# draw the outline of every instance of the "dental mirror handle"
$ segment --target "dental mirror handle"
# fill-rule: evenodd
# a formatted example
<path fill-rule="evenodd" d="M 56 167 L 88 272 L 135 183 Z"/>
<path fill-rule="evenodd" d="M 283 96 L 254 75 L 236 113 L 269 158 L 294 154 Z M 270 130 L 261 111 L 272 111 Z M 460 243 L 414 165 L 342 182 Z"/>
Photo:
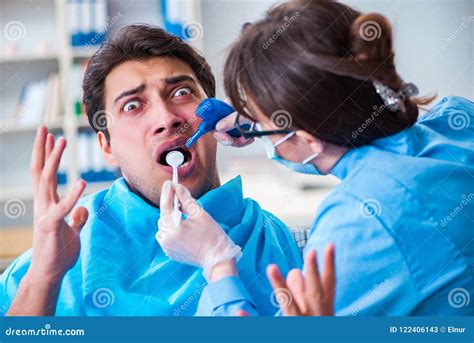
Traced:
<path fill-rule="evenodd" d="M 175 192 L 174 197 L 174 202 L 172 216 L 175 225 L 179 225 L 181 220 L 182 214 L 180 210 L 179 209 L 179 203 L 177 194 Z M 178 183 L 178 167 L 174 166 L 173 167 L 173 175 L 172 180 L 175 185 Z"/>

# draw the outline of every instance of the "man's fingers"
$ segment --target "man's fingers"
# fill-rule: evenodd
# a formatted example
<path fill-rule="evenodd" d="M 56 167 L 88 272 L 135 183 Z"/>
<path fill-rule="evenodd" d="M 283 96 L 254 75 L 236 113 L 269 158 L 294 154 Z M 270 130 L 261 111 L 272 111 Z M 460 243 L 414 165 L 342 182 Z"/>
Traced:
<path fill-rule="evenodd" d="M 334 245 L 330 243 L 326 248 L 324 256 L 324 267 L 323 272 L 322 285 L 324 292 L 324 298 L 323 300 L 329 313 L 327 314 L 332 316 L 333 312 L 333 307 L 335 295 L 336 274 L 335 273 L 335 252 Z"/>
<path fill-rule="evenodd" d="M 50 133 L 49 132 L 46 139 L 45 150 L 45 161 L 49 161 L 48 160 L 54 148 L 55 140 L 54 135 Z M 53 200 L 57 203 L 59 200 L 59 196 L 57 193 L 57 177 L 56 177 L 52 179 L 51 186 L 52 186 L 50 189 L 52 193 Z"/>
<path fill-rule="evenodd" d="M 73 187 L 68 193 L 65 198 L 60 201 L 57 205 L 59 210 L 59 216 L 64 217 L 71 211 L 82 194 L 85 188 L 86 184 L 84 180 L 78 180 Z"/>
<path fill-rule="evenodd" d="M 278 268 L 275 264 L 272 264 L 267 267 L 267 276 L 273 289 L 273 293 L 272 294 L 276 299 L 282 311 L 285 316 L 295 316 L 299 315 L 299 313 L 296 302 L 292 300 L 292 295 L 286 284 L 286 283 Z"/>
<path fill-rule="evenodd" d="M 323 290 L 321 284 L 318 268 L 316 251 L 312 250 L 306 256 L 304 266 L 305 264 L 306 290 L 306 298 L 311 305 L 310 312 L 319 311 L 321 310 L 321 304 L 323 296 Z"/>
<path fill-rule="evenodd" d="M 303 276 L 299 269 L 293 269 L 288 273 L 286 281 L 288 288 L 290 291 L 299 308 L 302 313 L 307 313 L 307 307 L 305 293 L 305 284 Z"/>
<path fill-rule="evenodd" d="M 45 161 L 47 161 L 50 155 L 54 148 L 54 145 L 55 141 L 54 136 L 52 133 L 48 133 L 46 138 L 45 149 Z"/>
<path fill-rule="evenodd" d="M 88 210 L 84 207 L 80 206 L 73 209 L 71 216 L 71 225 L 70 223 L 71 228 L 75 230 L 78 234 L 86 222 L 88 218 Z"/>
<path fill-rule="evenodd" d="M 48 159 L 45 164 L 42 176 L 41 182 L 45 182 L 44 186 L 52 192 L 56 192 L 56 189 L 53 189 L 56 183 L 57 177 L 57 173 L 62 155 L 65 149 L 67 143 L 64 138 L 59 138 L 56 145 L 50 154 Z"/>
<path fill-rule="evenodd" d="M 239 310 L 238 312 L 237 310 L 236 316 L 248 316 L 246 317 L 250 316 L 249 313 L 243 310 Z"/>
<path fill-rule="evenodd" d="M 33 181 L 33 185 L 35 193 L 37 192 L 39 183 L 39 179 L 41 175 L 43 169 L 45 156 L 45 146 L 47 134 L 47 130 L 45 126 L 40 125 L 37 131 L 33 148 L 31 161 L 30 166 L 30 170 L 32 175 Z"/>
<path fill-rule="evenodd" d="M 278 267 L 274 264 L 272 264 L 267 267 L 267 276 L 273 289 L 283 288 L 287 288 L 286 283 Z"/>

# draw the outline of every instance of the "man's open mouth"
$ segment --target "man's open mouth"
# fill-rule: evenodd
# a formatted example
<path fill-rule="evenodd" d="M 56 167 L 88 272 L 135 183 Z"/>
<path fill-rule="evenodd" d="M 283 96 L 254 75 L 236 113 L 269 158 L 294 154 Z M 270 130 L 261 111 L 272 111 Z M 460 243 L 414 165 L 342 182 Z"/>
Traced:
<path fill-rule="evenodd" d="M 184 158 L 184 162 L 178 169 L 178 173 L 180 177 L 186 177 L 191 175 L 195 169 L 195 165 L 197 161 L 197 156 L 196 151 L 193 146 L 189 149 L 185 146 L 186 140 L 187 142 L 187 137 L 182 137 L 170 140 L 163 142 L 159 145 L 155 154 L 155 160 L 158 166 L 163 170 L 172 175 L 173 170 L 171 166 L 166 162 L 166 155 L 172 151 L 178 151 L 183 154 Z"/>
<path fill-rule="evenodd" d="M 184 157 L 184 161 L 182 165 L 182 166 L 191 161 L 192 159 L 192 155 L 188 148 L 187 148 L 183 145 L 184 146 L 180 146 L 173 148 L 167 150 L 162 153 L 161 154 L 158 160 L 159 163 L 165 166 L 168 166 L 168 163 L 166 161 L 166 157 L 169 152 L 174 151 L 178 151 L 182 153 Z"/>

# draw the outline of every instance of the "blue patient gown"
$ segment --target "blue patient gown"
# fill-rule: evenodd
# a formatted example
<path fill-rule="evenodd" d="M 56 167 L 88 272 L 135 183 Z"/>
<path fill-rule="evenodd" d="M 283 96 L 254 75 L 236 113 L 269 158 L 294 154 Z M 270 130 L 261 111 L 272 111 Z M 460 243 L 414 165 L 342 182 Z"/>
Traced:
<path fill-rule="evenodd" d="M 336 287 L 335 313 L 342 316 L 371 315 L 388 315 L 392 316 L 411 315 L 437 316 L 474 315 L 474 105 L 471 101 L 457 97 L 448 97 L 439 102 L 428 112 L 420 117 L 414 126 L 392 136 L 376 140 L 365 146 L 349 150 L 338 162 L 330 172 L 342 181 L 323 201 L 317 211 L 305 251 L 316 249 L 321 266 L 323 250 L 331 242 L 335 244 L 337 282 Z M 228 277 L 206 286 L 199 305 L 210 309 L 214 315 L 229 315 L 242 308 L 254 315 L 258 314 L 252 303 L 253 297 L 245 291 L 246 282 L 233 277 Z M 212 294 L 227 294 L 230 301 L 223 297 L 216 299 Z M 247 300 L 232 301 L 238 298 Z"/>
<path fill-rule="evenodd" d="M 147 316 L 187 316 L 195 314 L 199 298 L 206 283 L 200 269 L 175 262 L 166 257 L 155 239 L 160 210 L 148 204 L 141 198 L 130 191 L 124 179 L 117 179 L 110 189 L 82 198 L 80 204 L 89 210 L 89 218 L 81 233 L 81 251 L 78 261 L 65 276 L 60 290 L 56 312 L 57 315 L 80 316 L 88 315 Z M 278 263 L 285 271 L 302 265 L 301 257 L 295 242 L 284 224 L 269 213 L 261 209 L 255 201 L 243 198 L 241 180 L 238 176 L 219 188 L 210 191 L 198 200 L 201 204 L 243 250 L 243 255 L 238 264 L 239 274 L 250 285 L 249 292 L 256 301 L 257 308 L 263 313 L 272 314 L 275 310 L 270 298 L 271 288 L 265 276 L 265 268 L 270 262 Z M 31 260 L 31 250 L 15 260 L 1 277 L 0 308 L 4 315 L 14 298 L 21 280 L 27 270 Z"/>

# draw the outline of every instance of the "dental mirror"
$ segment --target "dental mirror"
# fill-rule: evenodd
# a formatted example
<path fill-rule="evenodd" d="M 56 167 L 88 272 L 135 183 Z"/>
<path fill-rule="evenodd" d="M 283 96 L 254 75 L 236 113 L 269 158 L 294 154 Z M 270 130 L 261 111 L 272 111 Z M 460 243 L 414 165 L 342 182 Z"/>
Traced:
<path fill-rule="evenodd" d="M 176 168 L 183 164 L 184 160 L 184 155 L 179 151 L 174 150 L 174 151 L 169 152 L 166 156 L 166 160 L 167 164 L 174 168 Z"/>
<path fill-rule="evenodd" d="M 178 184 L 178 167 L 183 164 L 184 160 L 184 155 L 179 151 L 174 150 L 170 152 L 166 155 L 166 160 L 167 164 L 171 166 L 173 170 L 173 174 L 172 181 L 174 184 Z M 174 198 L 174 209 L 172 215 L 175 225 L 179 225 L 181 218 L 182 214 L 179 209 L 179 205 L 177 196 L 175 193 Z"/>

